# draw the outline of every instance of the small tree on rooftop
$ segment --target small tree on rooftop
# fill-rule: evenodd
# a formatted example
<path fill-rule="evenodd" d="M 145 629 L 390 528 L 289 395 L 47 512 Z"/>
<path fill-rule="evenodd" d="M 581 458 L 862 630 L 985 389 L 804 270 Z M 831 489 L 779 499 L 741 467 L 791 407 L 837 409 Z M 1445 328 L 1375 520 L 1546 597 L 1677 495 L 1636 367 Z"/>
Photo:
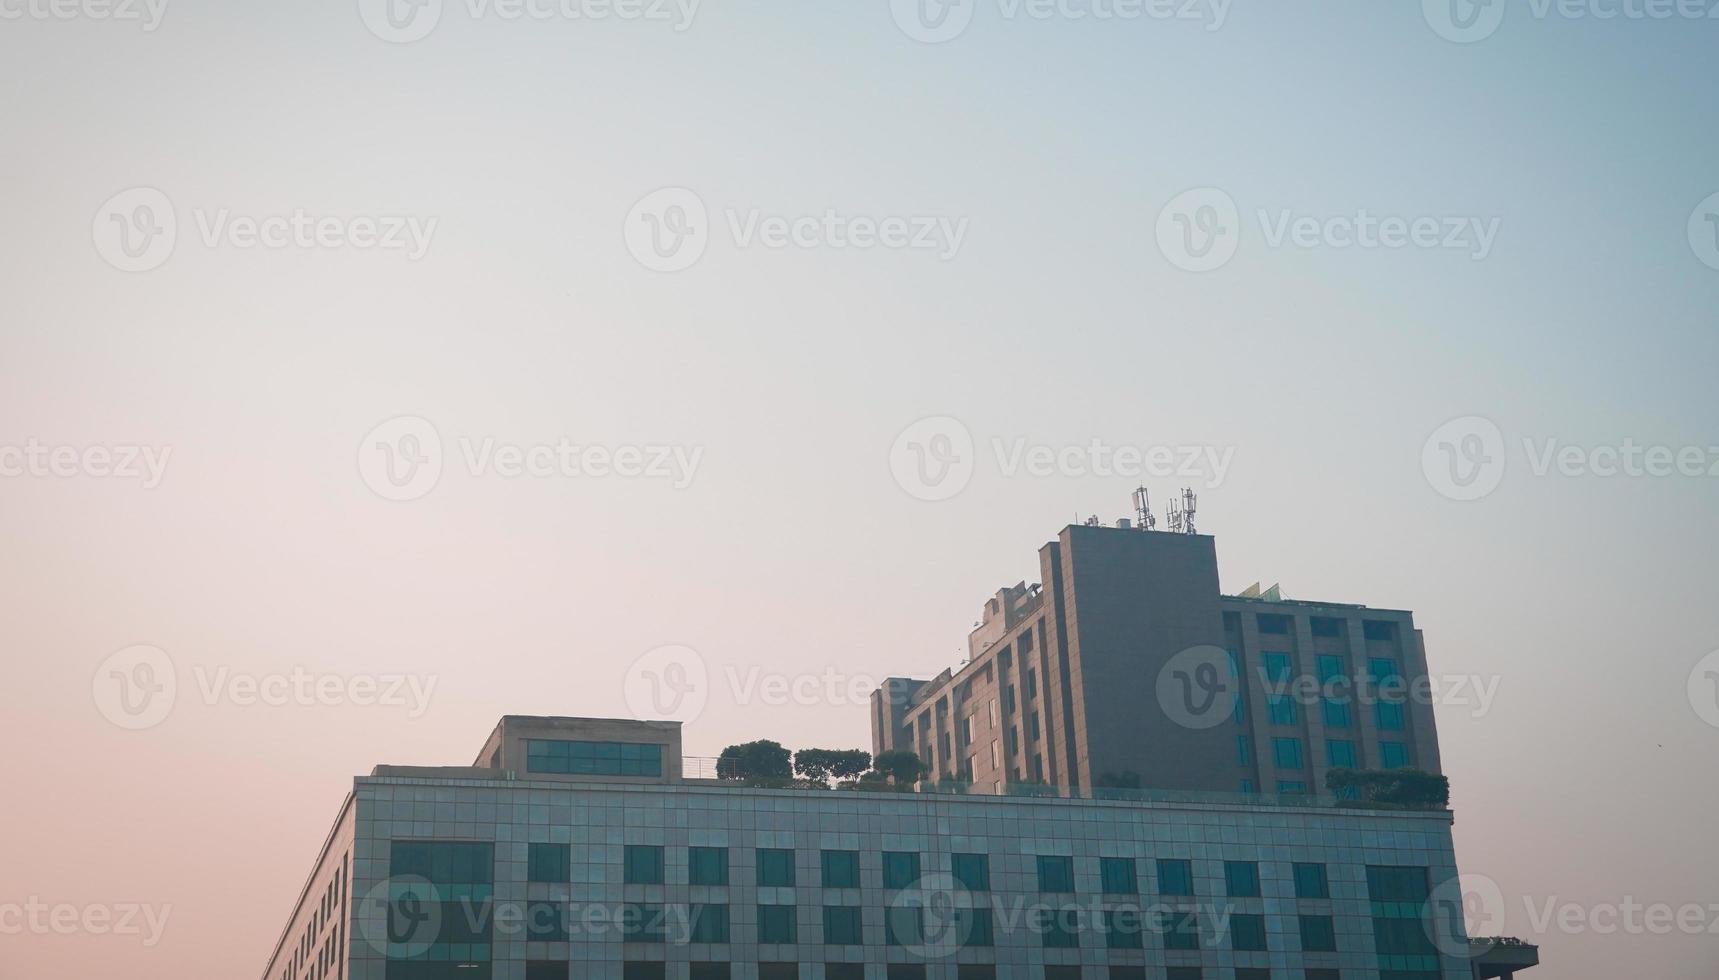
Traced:
<path fill-rule="evenodd" d="M 903 786 L 911 785 L 919 781 L 927 771 L 927 767 L 916 754 L 908 750 L 891 750 L 879 754 L 871 761 L 875 770 L 887 774 L 896 785 Z"/>
<path fill-rule="evenodd" d="M 872 760 L 870 753 L 860 750 L 803 749 L 795 753 L 793 759 L 794 771 L 804 779 L 827 784 L 830 779 L 845 780 L 857 778 L 871 768 Z"/>
<path fill-rule="evenodd" d="M 718 757 L 718 778 L 753 780 L 788 780 L 792 778 L 789 751 L 777 742 L 770 740 L 759 740 L 726 747 Z"/>

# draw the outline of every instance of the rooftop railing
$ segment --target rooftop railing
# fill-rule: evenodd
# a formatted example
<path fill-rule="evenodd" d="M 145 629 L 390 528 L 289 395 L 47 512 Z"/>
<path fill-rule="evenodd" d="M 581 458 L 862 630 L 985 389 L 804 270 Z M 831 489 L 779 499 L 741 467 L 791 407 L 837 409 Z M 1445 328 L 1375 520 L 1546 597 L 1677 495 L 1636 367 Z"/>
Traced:
<path fill-rule="evenodd" d="M 910 788 L 884 782 L 848 782 L 831 788 L 802 780 L 746 779 L 731 771 L 727 763 L 713 757 L 683 757 L 683 778 L 698 780 L 725 780 L 739 787 L 811 792 L 862 792 L 910 795 L 1064 799 L 1122 802 L 1380 810 L 1398 810 L 1406 812 L 1443 812 L 1446 807 L 1371 806 L 1353 799 L 1342 799 L 1329 794 L 1297 793 L 1237 793 L 1213 791 L 1096 787 L 1071 787 L 1026 783 L 1005 783 L 999 792 L 994 788 L 959 782 L 922 782 Z"/>

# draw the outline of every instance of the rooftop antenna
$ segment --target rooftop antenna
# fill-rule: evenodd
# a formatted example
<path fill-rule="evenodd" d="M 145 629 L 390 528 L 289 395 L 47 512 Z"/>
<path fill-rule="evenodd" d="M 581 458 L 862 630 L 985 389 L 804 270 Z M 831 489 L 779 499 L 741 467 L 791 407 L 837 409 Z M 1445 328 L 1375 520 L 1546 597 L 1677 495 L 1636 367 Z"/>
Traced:
<path fill-rule="evenodd" d="M 1084 521 L 1085 526 L 1097 527 L 1101 525 L 1100 518 L 1096 515 L 1092 515 Z"/>
<path fill-rule="evenodd" d="M 1133 498 L 1136 513 L 1137 529 L 1142 530 L 1155 530 L 1157 521 L 1151 511 L 1148 490 L 1142 485 L 1134 491 Z"/>
<path fill-rule="evenodd" d="M 1186 524 L 1186 517 L 1182 502 L 1172 495 L 1166 509 L 1166 518 L 1167 530 L 1171 533 L 1184 533 Z"/>
<path fill-rule="evenodd" d="M 1185 517 L 1185 533 L 1192 535 L 1197 533 L 1195 523 L 1197 496 L 1191 488 L 1183 488 L 1182 493 L 1182 507 Z"/>

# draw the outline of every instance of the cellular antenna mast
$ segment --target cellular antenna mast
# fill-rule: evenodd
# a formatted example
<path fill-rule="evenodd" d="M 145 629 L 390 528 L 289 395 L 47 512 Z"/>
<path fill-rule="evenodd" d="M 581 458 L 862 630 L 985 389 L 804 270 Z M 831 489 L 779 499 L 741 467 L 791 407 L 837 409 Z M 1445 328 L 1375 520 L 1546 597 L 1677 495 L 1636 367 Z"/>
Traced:
<path fill-rule="evenodd" d="M 1157 521 L 1150 508 L 1149 493 L 1146 487 L 1142 486 L 1134 490 L 1133 497 L 1136 514 L 1136 525 L 1139 530 L 1155 530 Z"/>
<path fill-rule="evenodd" d="M 1191 535 L 1196 534 L 1195 516 L 1197 501 L 1197 496 L 1191 488 L 1183 488 L 1182 493 L 1182 511 L 1184 515 L 1184 532 Z"/>
<path fill-rule="evenodd" d="M 1166 518 L 1167 530 L 1171 533 L 1184 533 L 1185 527 L 1185 514 L 1181 501 L 1172 496 L 1166 508 Z"/>

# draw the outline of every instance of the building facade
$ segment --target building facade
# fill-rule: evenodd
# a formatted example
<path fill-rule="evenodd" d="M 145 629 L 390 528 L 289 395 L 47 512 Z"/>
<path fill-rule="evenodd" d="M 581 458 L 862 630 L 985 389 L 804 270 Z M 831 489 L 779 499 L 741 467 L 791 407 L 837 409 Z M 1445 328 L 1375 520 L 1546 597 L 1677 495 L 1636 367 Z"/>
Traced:
<path fill-rule="evenodd" d="M 1441 770 L 1424 645 L 1411 613 L 1346 604 L 1281 600 L 1268 594 L 1222 595 L 1213 539 L 1209 536 L 1079 524 L 1065 528 L 1039 551 L 1041 584 L 1007 587 L 987 601 L 964 666 L 931 679 L 890 678 L 872 697 L 873 750 L 913 750 L 940 779 L 970 783 L 977 792 L 1004 793 L 1012 783 L 1068 788 L 1115 786 L 1262 794 L 1321 793 L 1330 768 Z"/>
<path fill-rule="evenodd" d="M 683 779 L 677 724 L 513 717 L 502 721 L 471 767 L 382 767 L 356 779 L 264 974 L 264 980 L 1036 980 L 1450 980 L 1472 976 L 1457 903 L 1442 901 L 1456 875 L 1448 811 L 1368 811 L 1300 801 L 1183 802 L 865 791 L 756 789 L 731 782 Z"/>

